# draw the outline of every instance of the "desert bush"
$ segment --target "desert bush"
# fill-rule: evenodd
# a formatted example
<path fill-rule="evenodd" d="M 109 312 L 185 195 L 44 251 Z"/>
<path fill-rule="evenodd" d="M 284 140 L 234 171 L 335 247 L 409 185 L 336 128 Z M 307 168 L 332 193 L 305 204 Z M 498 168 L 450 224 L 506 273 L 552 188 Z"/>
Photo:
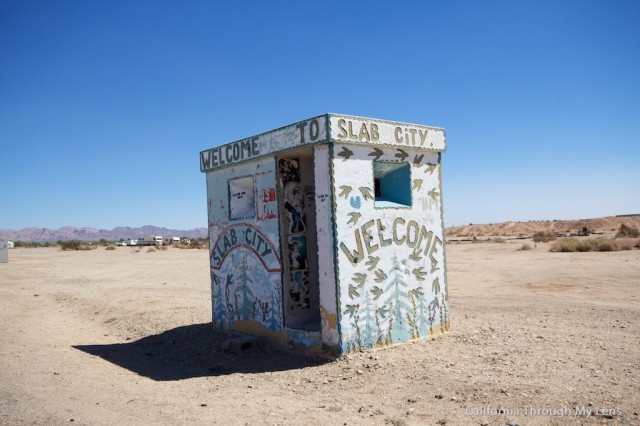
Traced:
<path fill-rule="evenodd" d="M 536 232 L 533 236 L 533 241 L 536 242 L 547 242 L 551 241 L 556 240 L 556 236 L 554 232 L 552 231 L 538 231 L 540 232 Z"/>
<path fill-rule="evenodd" d="M 613 251 L 618 251 L 622 248 L 615 240 L 611 239 L 603 238 L 589 239 L 580 241 L 574 238 L 564 238 L 554 243 L 550 249 L 553 252 L 583 252 L 598 251 L 602 252 Z"/>
<path fill-rule="evenodd" d="M 164 245 L 160 245 L 156 247 L 157 250 L 161 251 L 165 251 L 169 248 L 168 247 Z"/>
<path fill-rule="evenodd" d="M 156 252 L 156 249 L 153 247 L 149 247 L 146 251 L 149 253 Z"/>
<path fill-rule="evenodd" d="M 528 251 L 532 250 L 532 246 L 530 244 L 526 243 L 524 243 L 520 248 L 521 251 Z"/>
<path fill-rule="evenodd" d="M 635 239 L 629 238 L 623 238 L 615 240 L 620 245 L 620 250 L 632 250 L 637 245 L 637 241 Z"/>
<path fill-rule="evenodd" d="M 621 224 L 615 236 L 617 238 L 637 238 L 640 236 L 640 232 L 637 228 L 628 226 L 624 224 Z"/>
<path fill-rule="evenodd" d="M 566 238 L 555 242 L 550 249 L 551 252 L 576 252 L 576 246 L 578 242 L 575 238 Z"/>
<path fill-rule="evenodd" d="M 105 249 L 106 250 L 116 250 L 116 246 L 112 244 L 108 245 Z"/>
<path fill-rule="evenodd" d="M 506 240 L 502 238 L 498 237 L 496 237 L 493 241 L 496 243 L 506 243 Z"/>
<path fill-rule="evenodd" d="M 61 249 L 65 251 L 74 250 L 92 250 L 97 249 L 97 246 L 95 245 L 84 243 L 78 240 L 73 240 L 69 241 L 61 241 L 60 243 Z"/>

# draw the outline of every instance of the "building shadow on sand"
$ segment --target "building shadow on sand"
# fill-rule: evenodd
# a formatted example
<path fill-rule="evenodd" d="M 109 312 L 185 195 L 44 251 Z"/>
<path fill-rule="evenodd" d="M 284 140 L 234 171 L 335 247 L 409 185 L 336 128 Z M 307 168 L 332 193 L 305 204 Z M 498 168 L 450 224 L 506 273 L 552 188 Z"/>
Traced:
<path fill-rule="evenodd" d="M 280 348 L 260 339 L 253 345 L 250 351 L 238 353 L 223 349 L 224 343 L 235 336 L 214 331 L 211 323 L 203 323 L 179 327 L 133 341 L 124 343 L 99 345 L 77 345 L 73 347 L 89 354 L 94 355 L 137 374 L 158 381 L 170 381 L 201 377 L 226 375 L 236 373 L 254 373 L 271 372 L 298 369 L 325 364 L 328 360 L 310 357 Z"/>

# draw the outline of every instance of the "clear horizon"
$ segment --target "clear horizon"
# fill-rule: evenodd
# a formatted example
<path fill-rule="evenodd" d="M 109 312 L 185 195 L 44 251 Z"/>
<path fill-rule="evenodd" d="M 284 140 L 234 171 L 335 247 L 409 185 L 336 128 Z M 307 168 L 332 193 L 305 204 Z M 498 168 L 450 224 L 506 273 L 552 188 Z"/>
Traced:
<path fill-rule="evenodd" d="M 3 208 L 0 218 L 0 229 L 83 227 L 110 229 L 120 226 L 140 227 L 146 224 L 180 230 L 207 227 L 205 175 L 200 173 L 198 152 L 324 113 L 333 112 L 444 127 L 447 133 L 447 150 L 443 155 L 444 226 L 536 220 L 568 220 L 640 213 L 640 197 L 634 194 L 640 186 L 640 25 L 640 3 L 632 0 L 568 2 L 463 1 L 452 4 L 405 2 L 400 6 L 384 2 L 315 4 L 304 2 L 245 2 L 239 3 L 146 1 L 83 2 L 78 0 L 31 2 L 9 0 L 0 3 L 0 168 Z"/>

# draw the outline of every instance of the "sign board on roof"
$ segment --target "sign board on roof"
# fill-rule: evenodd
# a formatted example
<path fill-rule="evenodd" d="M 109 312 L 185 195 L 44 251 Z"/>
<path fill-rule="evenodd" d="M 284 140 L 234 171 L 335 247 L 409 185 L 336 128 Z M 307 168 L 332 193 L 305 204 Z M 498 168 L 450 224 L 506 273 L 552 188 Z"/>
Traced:
<path fill-rule="evenodd" d="M 200 169 L 204 172 L 242 162 L 309 145 L 337 141 L 358 144 L 393 146 L 403 146 L 427 151 L 440 152 L 445 150 L 445 134 L 444 129 L 414 124 L 378 120 L 352 116 L 333 114 L 326 114 L 254 136 L 200 152 Z"/>

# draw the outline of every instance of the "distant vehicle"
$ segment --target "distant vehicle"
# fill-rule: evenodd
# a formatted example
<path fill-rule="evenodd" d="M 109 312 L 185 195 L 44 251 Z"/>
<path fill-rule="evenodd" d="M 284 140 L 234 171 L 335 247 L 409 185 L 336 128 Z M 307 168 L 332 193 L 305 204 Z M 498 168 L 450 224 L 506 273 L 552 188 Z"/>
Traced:
<path fill-rule="evenodd" d="M 121 246 L 123 247 L 127 246 L 127 242 L 123 241 L 121 241 L 117 243 L 117 246 Z"/>
<path fill-rule="evenodd" d="M 7 241 L 7 246 L 10 250 L 11 249 L 15 247 L 14 242 L 10 241 Z"/>
<path fill-rule="evenodd" d="M 139 240 L 129 239 L 128 239 L 126 243 L 129 246 L 136 246 L 138 241 Z"/>
<path fill-rule="evenodd" d="M 140 237 L 137 241 L 137 245 L 140 246 L 145 246 L 162 245 L 163 243 L 163 237 L 161 236 L 149 236 L 145 237 Z"/>
<path fill-rule="evenodd" d="M 164 242 L 167 244 L 176 244 L 180 243 L 180 238 L 178 237 L 173 237 L 168 239 Z"/>

